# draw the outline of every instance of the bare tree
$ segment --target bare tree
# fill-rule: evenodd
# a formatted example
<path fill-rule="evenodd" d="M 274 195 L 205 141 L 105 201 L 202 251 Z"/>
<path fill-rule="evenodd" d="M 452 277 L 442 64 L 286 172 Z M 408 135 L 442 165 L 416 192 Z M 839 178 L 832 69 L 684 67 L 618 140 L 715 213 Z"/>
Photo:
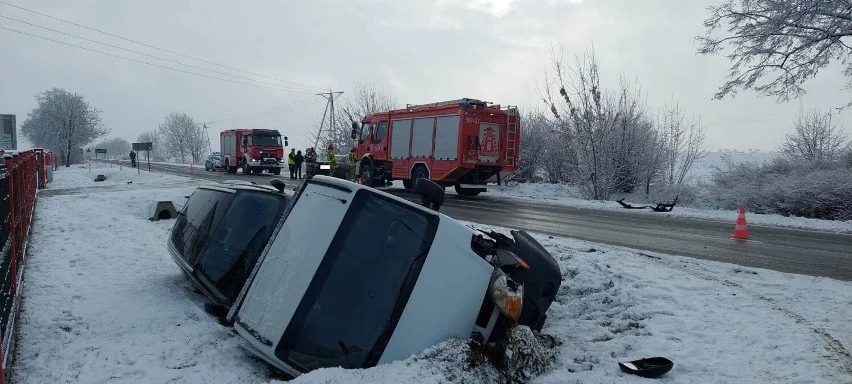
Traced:
<path fill-rule="evenodd" d="M 183 163 L 188 160 L 194 163 L 199 162 L 203 157 L 205 153 L 209 150 L 207 141 L 204 135 L 203 128 L 188 115 L 184 113 L 170 113 L 159 127 L 159 138 L 162 142 L 163 150 L 165 156 Z"/>
<path fill-rule="evenodd" d="M 781 147 L 782 153 L 791 160 L 822 161 L 832 161 L 838 158 L 850 145 L 846 140 L 845 136 L 837 123 L 833 121 L 831 113 L 822 113 L 816 109 L 808 114 L 799 118 L 794 125 L 794 132 L 786 136 L 786 140 Z"/>
<path fill-rule="evenodd" d="M 396 108 L 397 100 L 392 96 L 369 83 L 361 83 L 356 86 L 351 93 L 344 94 L 343 103 L 335 107 L 335 123 L 330 133 L 327 129 L 329 117 L 326 116 L 325 127 L 321 137 L 317 140 L 319 132 L 319 125 L 309 133 L 309 139 L 311 143 L 318 141 L 320 147 L 316 149 L 321 153 L 330 143 L 336 148 L 339 155 L 342 149 L 347 149 L 352 145 L 351 132 L 351 122 L 359 123 L 366 116 L 372 113 L 387 111 Z"/>
<path fill-rule="evenodd" d="M 581 186 L 585 196 L 594 199 L 607 199 L 613 191 L 630 192 L 641 182 L 644 176 L 657 174 L 647 168 L 657 166 L 654 151 L 658 150 L 657 137 L 652 119 L 647 112 L 640 88 L 622 77 L 620 88 L 614 91 L 602 89 L 600 78 L 600 66 L 592 48 L 576 58 L 573 66 L 566 65 L 561 55 L 552 50 L 552 64 L 556 75 L 547 79 L 543 98 L 554 119 L 553 126 L 561 133 L 563 152 L 567 162 L 564 166 L 571 175 L 569 179 Z M 557 105 L 553 88 L 558 90 L 560 100 Z"/>
<path fill-rule="evenodd" d="M 161 144 L 159 140 L 159 130 L 151 130 L 153 131 L 145 132 L 141 133 L 137 138 L 137 142 L 143 143 L 148 142 L 152 143 L 153 149 L 150 151 L 149 156 L 156 161 L 162 161 L 166 160 L 163 156 L 163 152 L 160 146 Z"/>
<path fill-rule="evenodd" d="M 726 51 L 725 57 L 731 62 L 727 80 L 715 95 L 716 100 L 741 90 L 752 89 L 762 94 L 776 97 L 779 102 L 804 94 L 803 84 L 834 60 L 840 59 L 845 67 L 844 73 L 847 78 L 852 78 L 852 60 L 848 60 L 852 49 L 847 43 L 852 33 L 852 6 L 849 1 L 833 0 L 728 0 L 721 4 L 710 7 L 710 15 L 704 22 L 706 33 L 698 38 L 700 54 L 715 55 Z M 720 29 L 726 30 L 721 36 L 716 36 Z M 769 80 L 761 81 L 765 76 Z"/>
<path fill-rule="evenodd" d="M 70 166 L 73 151 L 109 133 L 109 129 L 104 127 L 102 123 L 99 110 L 91 106 L 82 95 L 56 88 L 37 94 L 37 107 L 31 111 L 22 125 L 21 131 L 28 141 L 34 145 L 64 154 L 66 167 Z"/>
<path fill-rule="evenodd" d="M 658 119 L 658 126 L 662 136 L 663 154 L 665 158 L 666 175 L 668 183 L 680 185 L 684 182 L 690 170 L 696 161 L 706 156 L 708 152 L 705 144 L 706 136 L 706 127 L 702 126 L 696 118 L 688 118 L 680 105 L 676 102 L 671 102 Z"/>

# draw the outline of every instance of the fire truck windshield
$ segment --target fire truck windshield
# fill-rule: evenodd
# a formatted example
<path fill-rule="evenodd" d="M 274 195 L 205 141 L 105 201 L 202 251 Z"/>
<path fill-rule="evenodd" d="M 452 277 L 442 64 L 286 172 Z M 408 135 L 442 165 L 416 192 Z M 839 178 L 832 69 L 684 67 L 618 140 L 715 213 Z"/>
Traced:
<path fill-rule="evenodd" d="M 281 136 L 279 135 L 253 135 L 252 142 L 253 146 L 274 146 L 279 147 L 282 145 Z"/>

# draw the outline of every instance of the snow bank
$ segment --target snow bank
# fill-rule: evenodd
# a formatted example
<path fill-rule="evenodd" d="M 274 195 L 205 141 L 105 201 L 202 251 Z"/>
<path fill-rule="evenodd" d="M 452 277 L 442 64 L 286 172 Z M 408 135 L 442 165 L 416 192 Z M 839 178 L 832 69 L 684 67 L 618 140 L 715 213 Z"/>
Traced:
<path fill-rule="evenodd" d="M 841 353 L 852 348 L 852 283 L 670 256 L 655 255 L 566 239 L 536 236 L 558 260 L 565 279 L 542 332 L 561 341 L 553 367 L 529 381 L 535 383 L 586 383 L 645 382 L 620 372 L 615 362 L 662 355 L 675 361 L 675 367 L 664 379 L 671 383 L 716 382 L 774 383 L 779 382 L 846 382 L 852 379 L 839 365 L 851 363 Z M 280 377 L 242 348 L 245 343 L 201 309 L 202 297 L 190 291 L 190 286 L 164 247 L 174 221 L 148 222 L 147 207 L 155 200 L 171 199 L 180 207 L 192 187 L 48 196 L 39 200 L 27 264 L 18 352 L 14 373 L 17 383 L 79 382 L 192 383 L 224 382 L 279 383 Z M 488 365 L 471 365 L 468 343 L 461 340 L 449 340 L 412 358 L 364 370 L 321 369 L 295 379 L 292 383 L 490 383 L 499 380 L 499 373 Z"/>

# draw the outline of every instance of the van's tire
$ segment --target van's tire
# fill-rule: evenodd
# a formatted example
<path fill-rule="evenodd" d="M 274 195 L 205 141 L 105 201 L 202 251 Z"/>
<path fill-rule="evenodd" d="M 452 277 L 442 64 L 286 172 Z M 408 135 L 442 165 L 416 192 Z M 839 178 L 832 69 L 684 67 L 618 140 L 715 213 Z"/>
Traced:
<path fill-rule="evenodd" d="M 443 187 L 427 178 L 420 178 L 415 181 L 414 188 L 414 192 L 419 195 L 420 195 L 424 202 L 430 202 L 436 206 L 432 207 L 437 211 L 443 204 L 445 195 L 445 191 Z"/>
<path fill-rule="evenodd" d="M 404 188 L 407 190 L 412 190 L 414 186 L 414 184 L 413 180 L 409 179 L 405 179 L 403 180 L 402 180 Z"/>
<path fill-rule="evenodd" d="M 482 192 L 474 189 L 462 188 L 457 183 L 454 187 L 456 194 L 460 196 L 469 197 L 473 197 L 478 195 Z"/>
<path fill-rule="evenodd" d="M 424 179 L 429 180 L 429 173 L 425 166 L 421 165 L 417 165 L 413 168 L 411 176 L 412 186 L 416 189 L 418 179 Z"/>
<path fill-rule="evenodd" d="M 373 187 L 374 185 L 373 180 L 374 174 L 372 165 L 368 162 L 364 162 L 360 164 L 360 168 L 359 177 L 360 175 L 362 185 L 369 187 Z"/>
<path fill-rule="evenodd" d="M 274 168 L 269 171 L 274 175 L 280 175 L 281 171 L 281 168 Z"/>
<path fill-rule="evenodd" d="M 251 174 L 251 168 L 247 162 L 245 163 L 244 163 L 242 167 L 243 173 L 244 175 L 248 175 Z"/>

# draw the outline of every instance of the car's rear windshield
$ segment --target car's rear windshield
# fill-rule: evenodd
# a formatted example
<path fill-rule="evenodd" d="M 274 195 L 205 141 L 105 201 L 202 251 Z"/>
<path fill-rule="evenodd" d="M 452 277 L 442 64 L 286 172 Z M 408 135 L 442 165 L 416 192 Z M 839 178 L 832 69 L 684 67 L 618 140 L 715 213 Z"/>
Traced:
<path fill-rule="evenodd" d="M 431 213 L 413 208 L 389 198 L 362 189 L 358 192 L 336 233 L 328 250 L 275 351 L 277 357 L 302 371 L 325 367 L 356 368 L 374 366 L 383 352 L 411 293 L 432 243 L 438 223 L 438 217 Z"/>

